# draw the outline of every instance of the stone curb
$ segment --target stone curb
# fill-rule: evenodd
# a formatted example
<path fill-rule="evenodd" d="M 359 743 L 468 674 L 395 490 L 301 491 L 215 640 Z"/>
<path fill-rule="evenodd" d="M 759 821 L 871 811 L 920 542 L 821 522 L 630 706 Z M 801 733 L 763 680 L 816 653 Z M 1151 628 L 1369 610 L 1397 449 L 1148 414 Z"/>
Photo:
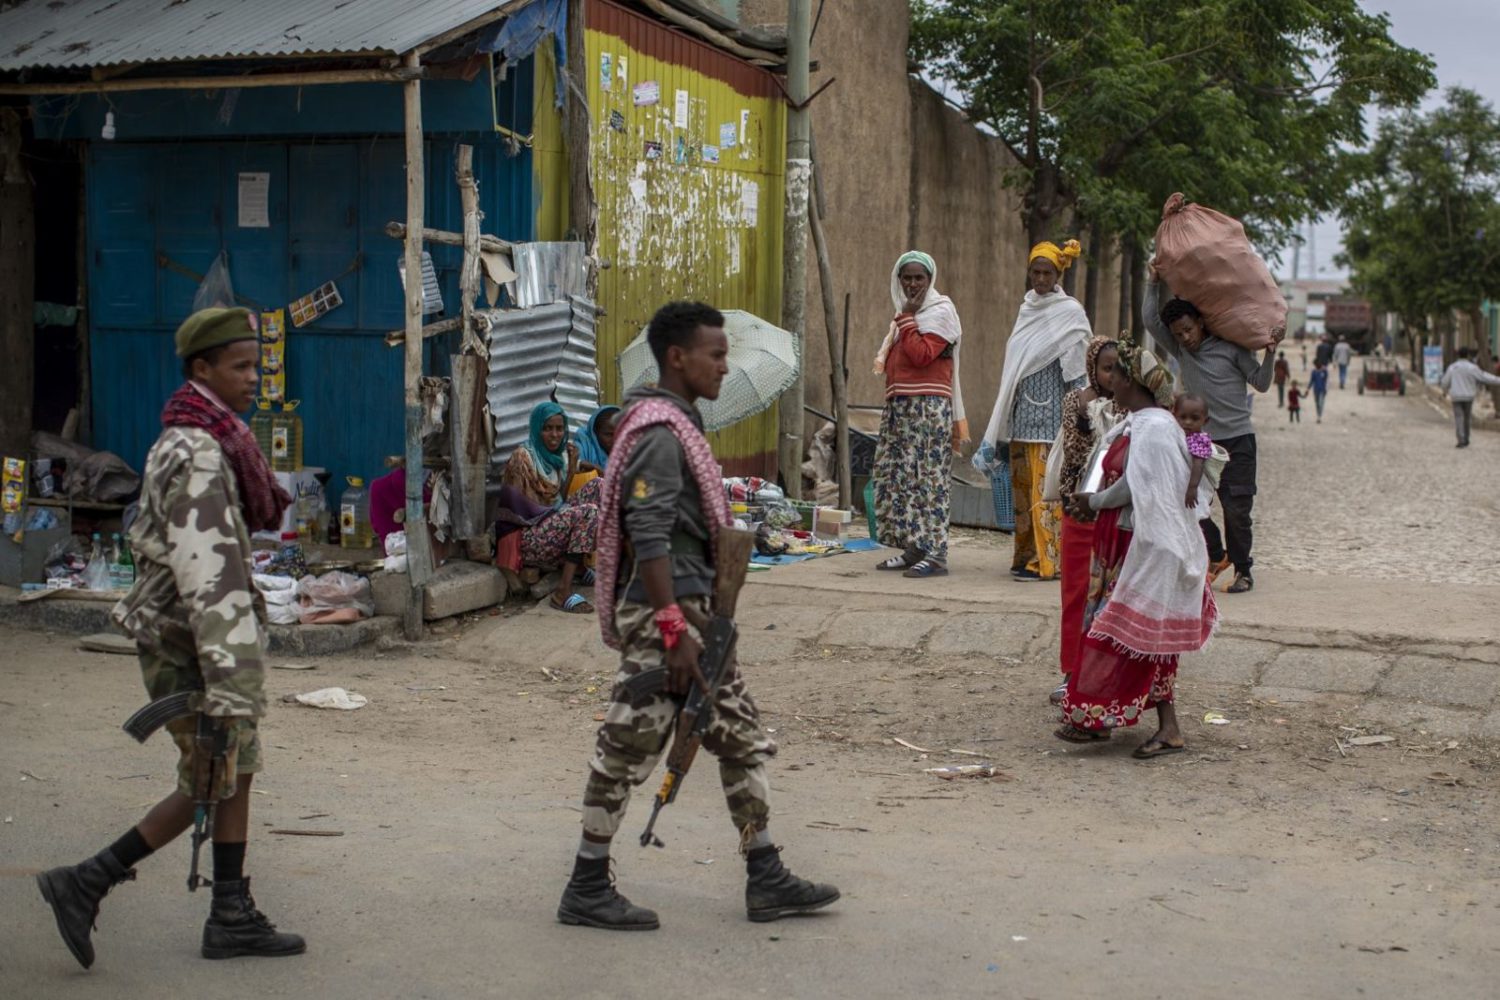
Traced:
<path fill-rule="evenodd" d="M 378 616 L 347 625 L 269 626 L 269 652 L 279 655 L 298 657 L 330 656 L 348 652 L 400 631 L 400 621 L 392 616 Z M 109 617 L 112 605 L 104 602 L 76 601 L 54 598 L 22 604 L 13 598 L 0 597 L 0 624 L 33 631 L 50 631 L 81 636 L 101 632 L 112 633 L 116 631 Z"/>

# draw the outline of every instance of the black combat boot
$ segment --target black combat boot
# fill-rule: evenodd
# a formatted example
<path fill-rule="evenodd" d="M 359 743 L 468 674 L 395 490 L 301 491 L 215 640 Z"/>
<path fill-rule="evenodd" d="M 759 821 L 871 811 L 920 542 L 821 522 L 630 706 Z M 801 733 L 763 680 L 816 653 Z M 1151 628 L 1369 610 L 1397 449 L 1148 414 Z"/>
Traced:
<path fill-rule="evenodd" d="M 213 897 L 210 916 L 204 926 L 201 952 L 204 958 L 221 959 L 243 956 L 281 957 L 302 954 L 307 949 L 302 936 L 276 931 L 275 926 L 257 908 L 249 891 L 249 878 L 241 880 L 215 882 L 212 886 Z"/>
<path fill-rule="evenodd" d="M 829 905 L 840 898 L 839 890 L 832 885 L 812 883 L 794 875 L 783 866 L 779 858 L 780 847 L 767 846 L 751 849 L 747 855 L 747 870 L 746 905 L 748 918 L 754 922 L 768 922 L 787 915 L 810 912 Z"/>
<path fill-rule="evenodd" d="M 653 930 L 659 928 L 659 919 L 654 911 L 633 904 L 615 889 L 609 858 L 592 859 L 579 856 L 575 859 L 575 869 L 564 891 L 557 913 L 560 923 L 616 930 Z"/>
<path fill-rule="evenodd" d="M 92 966 L 95 956 L 91 936 L 102 899 L 115 884 L 136 878 L 135 869 L 125 869 L 108 849 L 77 865 L 55 868 L 37 875 L 36 880 L 44 900 L 52 907 L 59 931 L 70 951 L 85 969 Z"/>

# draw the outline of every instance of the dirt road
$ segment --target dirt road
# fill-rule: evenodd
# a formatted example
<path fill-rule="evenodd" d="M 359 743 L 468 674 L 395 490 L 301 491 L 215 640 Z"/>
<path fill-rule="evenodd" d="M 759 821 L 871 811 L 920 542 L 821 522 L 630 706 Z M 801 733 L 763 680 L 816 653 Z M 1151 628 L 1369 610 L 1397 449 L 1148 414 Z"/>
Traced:
<path fill-rule="evenodd" d="M 1143 765 L 1127 756 L 1143 732 L 1082 752 L 1050 738 L 1051 714 L 1041 700 L 1054 669 L 1034 644 L 1016 643 L 989 656 L 835 646 L 839 619 L 825 594 L 754 586 L 747 597 L 745 656 L 765 718 L 783 747 L 773 769 L 775 832 L 793 869 L 841 885 L 845 898 L 826 915 L 762 926 L 743 920 L 743 874 L 709 760 L 660 823 L 666 850 L 643 850 L 632 842 L 644 819 L 639 796 L 616 851 L 621 888 L 663 914 L 661 933 L 620 936 L 557 925 L 552 916 L 578 837 L 578 800 L 609 658 L 575 652 L 589 637 L 544 611 L 484 621 L 433 645 L 320 662 L 314 672 L 273 671 L 272 695 L 338 684 L 370 696 L 371 705 L 352 714 L 279 706 L 264 727 L 270 771 L 257 783 L 250 862 L 258 900 L 277 922 L 309 935 L 309 954 L 285 961 L 206 963 L 195 956 L 206 897 L 185 892 L 186 844 L 173 844 L 106 900 L 98 927 L 99 963 L 85 975 L 64 951 L 30 876 L 38 868 L 83 857 L 119 833 L 170 781 L 170 748 L 132 745 L 117 723 L 142 697 L 131 658 L 73 652 L 68 640 L 7 631 L 0 675 L 0 846 L 0 995 L 31 998 L 239 994 L 328 997 L 1033 997 L 1490 996 L 1499 968 L 1495 771 L 1481 750 L 1413 734 L 1380 746 L 1335 748 L 1342 731 L 1326 707 L 1253 701 L 1243 688 L 1185 679 L 1181 696 L 1191 753 Z M 1009 781 L 937 780 L 924 767 L 992 761 Z M 273 827 L 342 830 L 336 839 L 270 835 Z M 1220 728 L 1198 722 L 1210 707 L 1235 720 Z"/>

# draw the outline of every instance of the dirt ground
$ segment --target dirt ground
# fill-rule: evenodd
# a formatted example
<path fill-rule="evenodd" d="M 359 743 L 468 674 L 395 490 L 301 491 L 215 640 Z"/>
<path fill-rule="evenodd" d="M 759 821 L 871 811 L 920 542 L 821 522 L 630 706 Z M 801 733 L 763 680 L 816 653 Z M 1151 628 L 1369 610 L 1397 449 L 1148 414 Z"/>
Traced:
<path fill-rule="evenodd" d="M 207 898 L 185 892 L 187 844 L 172 844 L 104 902 L 95 969 L 83 974 L 63 947 L 31 879 L 36 870 L 91 854 L 121 832 L 171 784 L 173 751 L 159 739 L 138 748 L 118 727 L 143 698 L 133 658 L 76 652 L 72 638 L 0 629 L 0 998 L 149 997 L 200 994 L 343 998 L 558 997 L 1491 997 L 1500 970 L 1500 819 L 1495 752 L 1484 743 L 1402 728 L 1386 743 L 1351 745 L 1369 729 L 1341 701 L 1273 699 L 1185 668 L 1178 695 L 1190 752 L 1144 764 L 1129 757 L 1148 729 L 1080 750 L 1051 738 L 1054 716 L 1043 700 L 1057 669 L 1044 639 L 999 643 L 986 655 L 946 652 L 938 639 L 902 647 L 903 616 L 944 614 L 967 584 L 956 571 L 950 591 L 887 590 L 855 555 L 819 567 L 883 615 L 881 636 L 851 634 L 839 593 L 798 584 L 800 566 L 775 570 L 777 586 L 749 586 L 742 609 L 744 667 L 781 752 L 772 766 L 774 833 L 794 871 L 841 886 L 845 898 L 820 916 L 753 926 L 742 915 L 743 872 L 710 759 L 702 759 L 659 824 L 665 850 L 638 848 L 646 795 L 637 796 L 614 853 L 621 889 L 662 914 L 660 933 L 625 936 L 557 925 L 553 914 L 577 844 L 580 790 L 611 667 L 591 623 L 531 609 L 444 626 L 431 641 L 299 664 L 315 670 L 270 672 L 271 697 L 337 684 L 369 696 L 367 708 L 345 714 L 276 704 L 263 729 L 269 770 L 257 781 L 250 862 L 258 902 L 282 926 L 309 936 L 309 954 L 283 961 L 206 963 L 195 956 Z M 1258 401 L 1263 423 L 1259 544 L 1268 591 L 1224 608 L 1230 622 L 1296 606 L 1300 573 L 1364 576 L 1426 585 L 1477 581 L 1485 556 L 1473 540 L 1495 538 L 1498 434 L 1477 434 L 1470 450 L 1454 453 L 1445 420 L 1422 401 L 1335 393 L 1327 422 L 1276 430 L 1274 397 Z M 924 768 L 993 763 L 1000 778 L 940 780 Z M 1314 616 L 1336 617 L 1337 593 L 1322 576 Z M 338 838 L 275 834 L 285 829 L 340 831 Z M 962 549 L 996 544 L 993 538 L 965 537 Z"/>

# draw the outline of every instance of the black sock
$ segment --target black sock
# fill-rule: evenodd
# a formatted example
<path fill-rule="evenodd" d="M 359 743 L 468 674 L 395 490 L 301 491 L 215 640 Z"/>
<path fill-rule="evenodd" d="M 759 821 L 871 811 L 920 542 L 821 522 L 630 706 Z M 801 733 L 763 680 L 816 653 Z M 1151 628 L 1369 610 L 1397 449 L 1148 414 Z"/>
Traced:
<path fill-rule="evenodd" d="M 247 846 L 245 842 L 223 842 L 213 841 L 213 856 L 214 882 L 218 883 L 243 880 L 243 864 Z"/>
<path fill-rule="evenodd" d="M 149 845 L 136 827 L 133 827 L 111 844 L 107 850 L 123 868 L 130 869 L 155 851 Z"/>

